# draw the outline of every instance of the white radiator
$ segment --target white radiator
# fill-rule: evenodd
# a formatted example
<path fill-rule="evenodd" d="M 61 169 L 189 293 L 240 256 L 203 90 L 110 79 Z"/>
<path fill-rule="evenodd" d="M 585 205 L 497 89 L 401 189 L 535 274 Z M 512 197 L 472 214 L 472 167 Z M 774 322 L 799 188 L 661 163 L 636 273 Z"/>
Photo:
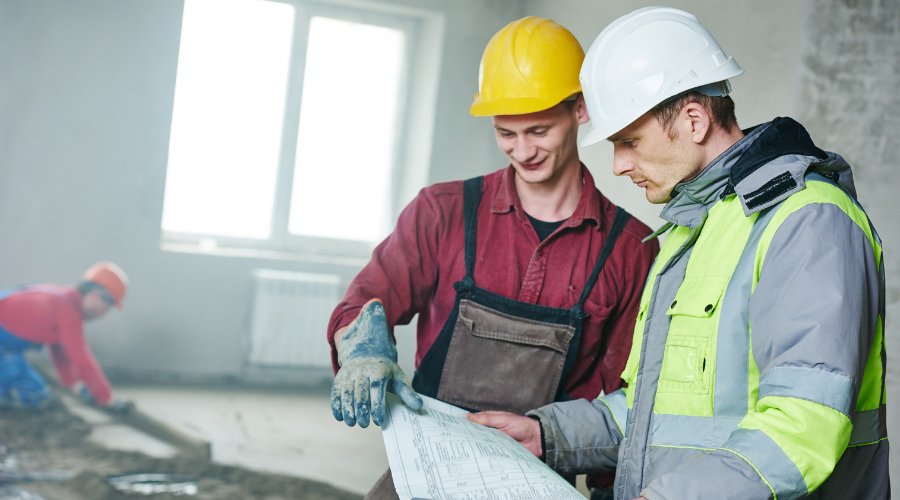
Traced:
<path fill-rule="evenodd" d="M 330 352 L 326 338 L 326 331 L 331 314 L 341 298 L 340 276 L 335 275 L 303 273 L 258 269 L 253 271 L 255 290 L 252 313 L 249 363 L 256 365 L 299 367 L 331 367 Z"/>

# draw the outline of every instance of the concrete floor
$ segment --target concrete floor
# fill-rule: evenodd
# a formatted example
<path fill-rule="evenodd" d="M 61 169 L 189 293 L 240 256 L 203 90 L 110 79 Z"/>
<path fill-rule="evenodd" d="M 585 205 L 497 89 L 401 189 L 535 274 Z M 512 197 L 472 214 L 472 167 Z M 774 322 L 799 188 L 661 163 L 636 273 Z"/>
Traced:
<path fill-rule="evenodd" d="M 118 394 L 135 402 L 144 413 L 212 443 L 212 459 L 222 464 L 237 465 L 251 469 L 318 480 L 353 492 L 366 493 L 388 466 L 380 429 L 376 427 L 366 429 L 350 428 L 332 418 L 328 393 L 323 391 L 246 388 L 232 388 L 117 384 L 115 389 Z"/>
<path fill-rule="evenodd" d="M 118 385 L 114 388 L 118 394 L 135 402 L 144 413 L 212 443 L 212 460 L 223 464 L 236 465 L 259 471 L 272 472 L 321 481 L 363 495 L 387 469 L 388 465 L 380 428 L 348 428 L 344 423 L 335 421 L 330 412 L 329 394 L 325 390 L 237 388 L 155 385 Z M 579 477 L 579 490 L 585 495 L 584 479 Z M 115 440 L 104 439 L 114 447 L 118 445 Z M 98 441 L 110 436 L 91 436 Z M 134 437 L 128 443 L 136 442 Z"/>
<path fill-rule="evenodd" d="M 110 415 L 76 400 L 73 396 L 64 393 L 59 395 L 63 403 L 69 411 L 82 419 L 93 427 L 89 439 L 94 442 L 108 449 L 132 452 L 140 452 L 155 458 L 171 458 L 179 453 L 179 449 L 174 446 L 127 425 L 120 424 Z"/>

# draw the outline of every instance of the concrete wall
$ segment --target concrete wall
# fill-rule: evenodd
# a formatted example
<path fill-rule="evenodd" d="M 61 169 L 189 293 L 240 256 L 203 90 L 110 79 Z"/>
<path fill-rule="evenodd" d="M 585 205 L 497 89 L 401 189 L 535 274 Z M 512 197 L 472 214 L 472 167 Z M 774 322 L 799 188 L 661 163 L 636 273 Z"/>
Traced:
<path fill-rule="evenodd" d="M 129 1 L 105 0 L 7 0 L 0 3 L 0 251 L 0 288 L 27 282 L 74 283 L 91 263 L 101 259 L 117 262 L 129 273 L 133 284 L 124 309 L 88 326 L 88 336 L 99 360 L 108 370 L 178 374 L 187 378 L 239 376 L 246 352 L 242 341 L 248 329 L 252 288 L 250 270 L 256 268 L 335 273 L 350 279 L 359 268 L 251 258 L 217 257 L 160 251 L 160 226 L 182 9 L 180 0 Z M 446 25 L 430 182 L 473 176 L 505 165 L 494 143 L 490 122 L 469 117 L 468 109 L 477 86 L 477 68 L 483 47 L 498 27 L 520 16 L 521 3 L 492 0 L 391 0 L 397 4 L 434 10 L 445 15 Z M 408 341 L 400 347 L 411 355 Z"/>
<path fill-rule="evenodd" d="M 798 116 L 821 148 L 839 153 L 853 166 L 858 196 L 883 240 L 886 277 L 886 344 L 888 357 L 887 394 L 889 435 L 900 436 L 900 332 L 897 321 L 900 316 L 900 222 L 895 204 L 900 187 L 897 164 L 900 159 L 900 18 L 900 2 L 893 0 L 819 0 L 809 3 L 802 47 L 797 102 Z M 894 452 L 892 458 L 892 477 L 900 478 L 900 456 Z"/>

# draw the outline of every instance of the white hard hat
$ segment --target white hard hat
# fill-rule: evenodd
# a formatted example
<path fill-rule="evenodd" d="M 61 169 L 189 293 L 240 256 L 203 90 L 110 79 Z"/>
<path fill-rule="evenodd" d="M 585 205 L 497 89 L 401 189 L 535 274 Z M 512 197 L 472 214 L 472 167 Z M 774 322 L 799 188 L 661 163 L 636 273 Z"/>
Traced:
<path fill-rule="evenodd" d="M 581 141 L 582 146 L 593 144 L 607 138 L 630 124 L 655 106 L 675 96 L 692 89 L 708 95 L 728 95 L 731 89 L 727 79 L 741 75 L 744 71 L 733 58 L 727 56 L 713 37 L 692 14 L 678 9 L 663 7 L 647 7 L 635 11 L 616 20 L 603 30 L 588 50 L 580 74 L 581 83 L 590 118 L 591 130 Z"/>

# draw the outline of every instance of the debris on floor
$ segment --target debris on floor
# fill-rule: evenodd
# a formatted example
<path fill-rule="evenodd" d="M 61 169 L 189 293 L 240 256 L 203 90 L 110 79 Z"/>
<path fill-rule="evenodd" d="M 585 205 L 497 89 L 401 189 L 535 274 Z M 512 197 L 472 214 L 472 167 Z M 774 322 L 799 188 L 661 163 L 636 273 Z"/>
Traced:
<path fill-rule="evenodd" d="M 191 496 L 195 495 L 198 491 L 196 478 L 192 476 L 173 474 L 129 474 L 131 475 L 114 476 L 108 477 L 110 484 L 120 491 L 141 493 L 145 495 L 150 495 L 158 493 L 170 493 L 174 496 L 186 495 Z"/>
<path fill-rule="evenodd" d="M 154 458 L 140 453 L 105 449 L 90 439 L 91 425 L 69 411 L 60 403 L 40 413 L 25 413 L 0 409 L 0 475 L 0 500 L 123 500 L 141 498 L 156 500 L 177 500 L 189 498 L 199 500 L 285 500 L 299 498 L 306 500 L 344 500 L 358 499 L 362 497 L 319 482 L 287 476 L 253 471 L 238 467 L 221 465 L 200 457 L 177 455 L 171 458 Z"/>
<path fill-rule="evenodd" d="M 45 498 L 15 486 L 6 485 L 4 486 L 0 486 L 0 500 L 46 500 Z"/>

